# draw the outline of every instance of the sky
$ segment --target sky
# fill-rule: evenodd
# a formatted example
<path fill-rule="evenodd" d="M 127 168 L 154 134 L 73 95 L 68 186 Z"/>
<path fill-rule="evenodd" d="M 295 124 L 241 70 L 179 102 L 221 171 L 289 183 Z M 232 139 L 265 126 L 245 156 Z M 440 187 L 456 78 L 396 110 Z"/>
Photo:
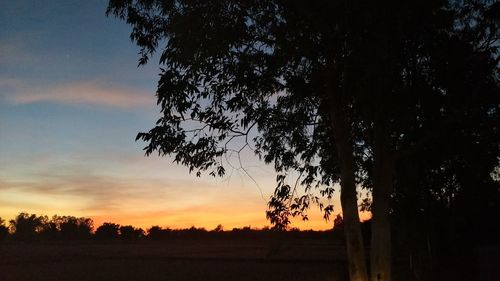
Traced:
<path fill-rule="evenodd" d="M 20 212 L 50 215 L 56 214 L 91 217 L 97 226 L 106 221 L 147 228 L 153 225 L 177 228 L 195 226 L 210 229 L 221 223 L 226 229 L 245 226 L 258 227 L 269 225 L 265 217 L 266 201 L 273 193 L 276 175 L 271 166 L 266 166 L 248 151 L 243 156 L 243 164 L 252 179 L 240 169 L 230 169 L 224 178 L 196 177 L 185 167 L 173 163 L 171 157 L 145 156 L 142 150 L 146 143 L 135 141 L 136 133 L 150 129 L 159 115 L 154 95 L 158 77 L 158 63 L 154 59 L 146 66 L 138 67 L 138 49 L 129 39 L 131 27 L 118 19 L 105 17 L 107 1 L 103 0 L 32 0 L 0 0 L 0 217 L 9 220 Z M 311 219 L 305 223 L 295 219 L 292 226 L 304 229 L 329 229 L 334 223 L 323 221 L 320 211 L 311 211 Z M 339 203 L 334 201 L 336 213 L 340 208 Z"/>

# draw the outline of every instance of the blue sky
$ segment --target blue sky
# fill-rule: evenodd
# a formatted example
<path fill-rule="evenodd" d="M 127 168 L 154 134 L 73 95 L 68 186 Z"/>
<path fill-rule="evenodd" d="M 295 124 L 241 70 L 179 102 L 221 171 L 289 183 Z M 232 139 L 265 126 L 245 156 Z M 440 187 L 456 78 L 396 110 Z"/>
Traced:
<path fill-rule="evenodd" d="M 107 1 L 101 0 L 84 1 L 66 0 L 36 1 L 0 1 L 0 217 L 8 219 L 21 211 L 51 215 L 91 216 L 97 223 L 108 221 L 145 227 L 155 224 L 174 227 L 204 226 L 211 229 L 220 223 L 229 227 L 252 225 L 258 227 L 268 224 L 265 219 L 266 200 L 273 192 L 275 175 L 271 168 L 257 161 L 248 151 L 244 158 L 248 170 L 257 182 L 258 186 L 240 171 L 229 171 L 228 177 L 216 179 L 209 177 L 196 178 L 184 167 L 177 166 L 168 158 L 144 157 L 142 150 L 144 143 L 134 141 L 137 132 L 147 130 L 154 124 L 159 112 L 154 96 L 158 74 L 156 60 L 144 67 L 137 67 L 137 48 L 129 39 L 130 27 L 117 19 L 104 17 Z M 324 222 L 316 212 L 311 222 L 295 224 L 304 228 L 327 228 L 331 225 Z"/>

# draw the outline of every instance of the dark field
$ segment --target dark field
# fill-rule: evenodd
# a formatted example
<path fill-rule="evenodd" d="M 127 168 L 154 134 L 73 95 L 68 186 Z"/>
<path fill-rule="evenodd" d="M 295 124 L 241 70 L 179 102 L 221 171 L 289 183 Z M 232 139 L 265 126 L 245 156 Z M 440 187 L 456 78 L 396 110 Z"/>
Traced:
<path fill-rule="evenodd" d="M 257 281 L 262 280 L 285 281 L 292 280 L 339 281 L 348 280 L 346 269 L 345 250 L 341 241 L 330 239 L 239 239 L 225 238 L 223 239 L 173 239 L 157 241 L 145 240 L 137 242 L 122 242 L 118 241 L 106 242 L 89 241 L 83 242 L 51 242 L 29 243 L 12 242 L 0 243 L 0 281 L 56 281 L 60 280 L 77 281 L 130 281 L 135 280 L 158 281 L 162 280 L 177 281 L 213 281 Z M 433 273 L 424 280 L 483 280 L 488 281 L 499 280 L 500 248 L 489 248 L 477 249 L 472 255 L 462 256 L 449 256 L 436 265 Z M 393 280 L 415 280 L 416 276 L 408 275 L 408 262 L 397 258 L 393 268 Z"/>
<path fill-rule="evenodd" d="M 240 280 L 347 280 L 346 274 L 345 251 L 341 243 L 328 240 L 308 240 L 300 239 L 288 241 L 239 239 L 197 240 L 144 241 L 135 243 L 116 242 L 46 243 L 36 243 L 28 244 L 10 243 L 0 244 L 0 280 L 4 281 L 93 280 L 146 280 L 150 281 L 159 280 L 215 280 L 220 281 L 229 280 L 233 281 Z"/>

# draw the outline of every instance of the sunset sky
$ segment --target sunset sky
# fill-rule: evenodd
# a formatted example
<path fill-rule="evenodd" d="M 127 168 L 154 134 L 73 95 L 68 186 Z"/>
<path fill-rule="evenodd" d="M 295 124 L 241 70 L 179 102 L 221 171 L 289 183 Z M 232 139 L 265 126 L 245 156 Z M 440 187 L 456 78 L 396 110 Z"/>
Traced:
<path fill-rule="evenodd" d="M 159 115 L 154 95 L 158 74 L 157 60 L 144 67 L 137 67 L 138 49 L 129 39 L 130 27 L 117 19 L 105 17 L 106 0 L 80 1 L 75 0 L 27 1 L 0 0 L 0 217 L 10 219 L 21 211 L 49 215 L 57 214 L 92 217 L 97 225 L 105 221 L 138 226 L 146 228 L 154 224 L 172 227 L 205 227 L 210 230 L 220 223 L 227 228 L 247 226 L 260 227 L 270 224 L 265 219 L 266 201 L 273 192 L 275 177 L 272 167 L 259 162 L 249 150 L 244 157 L 244 165 L 257 184 L 241 171 L 228 169 L 228 176 L 224 178 L 196 177 L 188 172 L 187 168 L 175 165 L 170 158 L 145 157 L 142 148 L 146 143 L 134 141 L 136 133 L 150 129 Z M 309 222 L 293 224 L 304 229 L 330 229 L 333 222 L 325 222 L 316 211 Z M 341 205 L 335 204 L 337 213 Z"/>

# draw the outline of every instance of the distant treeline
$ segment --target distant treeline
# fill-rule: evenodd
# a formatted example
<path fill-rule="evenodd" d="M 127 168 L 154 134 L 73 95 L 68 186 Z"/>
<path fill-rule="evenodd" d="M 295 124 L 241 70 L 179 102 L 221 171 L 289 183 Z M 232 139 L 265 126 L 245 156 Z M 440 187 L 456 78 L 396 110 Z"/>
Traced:
<path fill-rule="evenodd" d="M 301 231 L 296 228 L 292 228 L 285 231 L 280 231 L 267 227 L 259 229 L 253 228 L 249 226 L 227 230 L 221 225 L 211 230 L 203 228 L 192 227 L 184 229 L 175 229 L 165 228 L 158 226 L 152 226 L 146 230 L 129 225 L 121 225 L 110 222 L 106 222 L 96 228 L 92 219 L 84 217 L 64 216 L 55 215 L 50 218 L 44 214 L 40 216 L 35 214 L 21 213 L 7 223 L 0 217 L 0 240 L 5 241 L 7 240 L 28 242 L 33 241 L 48 241 L 97 240 L 125 240 L 130 241 L 144 239 L 150 239 L 154 240 L 180 238 L 227 238 L 232 237 L 251 238 L 281 235 L 292 238 L 333 238 L 332 233 L 339 235 L 343 235 L 341 230 L 342 224 L 341 218 L 337 216 L 335 229 L 324 231 Z"/>

